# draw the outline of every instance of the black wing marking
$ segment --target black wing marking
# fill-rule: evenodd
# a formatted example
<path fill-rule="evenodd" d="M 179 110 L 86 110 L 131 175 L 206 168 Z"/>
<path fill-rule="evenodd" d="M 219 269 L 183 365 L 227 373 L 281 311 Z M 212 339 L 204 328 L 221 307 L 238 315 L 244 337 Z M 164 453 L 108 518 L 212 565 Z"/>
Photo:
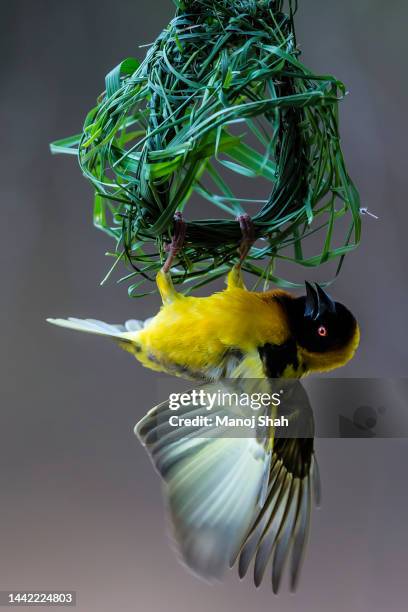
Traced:
<path fill-rule="evenodd" d="M 239 576 L 244 577 L 254 556 L 254 582 L 256 586 L 260 585 L 269 562 L 272 561 L 272 587 L 274 592 L 278 593 L 284 567 L 291 551 L 290 578 L 291 591 L 296 589 L 309 529 L 313 489 L 316 502 L 320 501 L 320 487 L 318 470 L 313 448 L 313 439 L 293 439 L 276 439 L 272 459 L 267 498 L 254 523 L 241 551 L 239 559 Z"/>
<path fill-rule="evenodd" d="M 296 342 L 293 340 L 288 340 L 287 342 L 281 345 L 275 345 L 267 343 L 258 349 L 259 355 L 261 359 L 265 373 L 268 378 L 278 378 L 282 376 L 288 366 L 292 366 L 295 372 L 299 369 L 299 365 Z"/>

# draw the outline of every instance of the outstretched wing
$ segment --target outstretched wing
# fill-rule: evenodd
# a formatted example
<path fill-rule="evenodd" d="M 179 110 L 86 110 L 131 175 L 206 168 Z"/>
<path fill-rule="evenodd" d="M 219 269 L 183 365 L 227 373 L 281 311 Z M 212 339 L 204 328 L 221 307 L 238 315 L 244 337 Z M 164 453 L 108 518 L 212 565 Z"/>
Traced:
<path fill-rule="evenodd" d="M 312 488 L 319 492 L 317 464 L 314 457 L 312 436 L 301 438 L 275 438 L 272 446 L 270 430 L 257 428 L 242 433 L 242 437 L 233 437 L 225 428 L 214 425 L 214 417 L 235 414 L 240 411 L 216 405 L 211 412 L 212 424 L 206 426 L 199 422 L 190 428 L 172 427 L 169 423 L 169 417 L 205 417 L 209 414 L 204 408 L 191 405 L 185 406 L 175 413 L 166 401 L 148 413 L 135 428 L 136 433 L 149 452 L 153 462 L 163 480 L 176 542 L 183 561 L 197 574 L 207 579 L 217 578 L 239 558 L 239 573 L 242 578 L 248 570 L 251 560 L 255 557 L 254 581 L 259 585 L 270 562 L 272 566 L 272 587 L 277 592 L 287 557 L 291 554 L 291 588 L 295 588 L 307 539 L 310 520 Z M 301 432 L 306 435 L 313 431 L 313 417 L 305 391 L 298 381 L 286 382 L 287 399 L 285 412 L 296 422 L 291 428 L 292 433 Z M 254 381 L 224 382 L 205 385 L 201 388 L 208 392 L 236 392 L 239 384 L 244 390 L 249 384 L 254 392 Z M 259 381 L 264 392 L 267 381 Z"/>
<path fill-rule="evenodd" d="M 177 547 L 185 564 L 198 575 L 209 580 L 221 577 L 237 555 L 253 521 L 262 506 L 262 493 L 265 489 L 269 472 L 270 453 L 265 442 L 254 437 L 230 438 L 223 427 L 199 425 L 187 428 L 172 428 L 169 424 L 169 418 L 175 414 L 179 417 L 204 417 L 210 415 L 205 408 L 189 405 L 176 412 L 169 410 L 169 405 L 166 401 L 148 413 L 136 426 L 135 432 L 146 447 L 156 468 L 164 481 L 164 490 L 168 505 Z M 231 391 L 227 383 L 204 385 L 208 392 L 222 389 Z M 218 405 L 211 412 L 211 419 L 232 413 Z"/>

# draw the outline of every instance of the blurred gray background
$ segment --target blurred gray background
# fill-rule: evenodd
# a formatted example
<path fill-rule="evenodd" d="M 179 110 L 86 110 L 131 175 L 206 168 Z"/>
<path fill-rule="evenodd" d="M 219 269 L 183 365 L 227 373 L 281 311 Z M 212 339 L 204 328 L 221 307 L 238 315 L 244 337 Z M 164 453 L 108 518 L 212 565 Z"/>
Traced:
<path fill-rule="evenodd" d="M 49 156 L 48 142 L 80 131 L 86 113 L 103 87 L 105 74 L 125 57 L 144 54 L 138 45 L 151 42 L 175 11 L 170 0 L 143 3 L 137 0 L 23 0 L 1 1 L 1 162 L 2 247 L 1 425 L 0 589 L 75 589 L 78 593 L 78 609 L 85 612 L 125 611 L 239 611 L 269 609 L 315 611 L 401 612 L 406 609 L 408 553 L 406 463 L 408 445 L 405 440 L 317 440 L 324 492 L 323 507 L 314 513 L 311 539 L 298 592 L 293 596 L 284 588 L 276 600 L 267 582 L 257 591 L 249 579 L 240 582 L 233 571 L 221 585 L 209 586 L 187 573 L 177 562 L 166 537 L 166 526 L 159 482 L 145 452 L 131 433 L 134 424 L 161 396 L 156 374 L 144 370 L 109 342 L 47 326 L 46 316 L 92 316 L 112 322 L 149 316 L 159 305 L 157 296 L 133 302 L 119 285 L 98 286 L 109 264 L 103 255 L 111 241 L 92 228 L 91 188 L 81 176 L 74 158 Z M 332 292 L 354 310 L 362 326 L 362 345 L 355 359 L 341 372 L 342 376 L 406 376 L 407 348 L 406 165 L 408 83 L 406 73 L 408 4 L 402 0 L 307 0 L 301 0 L 296 26 L 306 62 L 316 71 L 333 73 L 347 83 L 350 94 L 341 105 L 343 143 L 349 169 L 361 192 L 363 203 L 381 220 L 365 219 L 361 249 L 349 256 Z"/>

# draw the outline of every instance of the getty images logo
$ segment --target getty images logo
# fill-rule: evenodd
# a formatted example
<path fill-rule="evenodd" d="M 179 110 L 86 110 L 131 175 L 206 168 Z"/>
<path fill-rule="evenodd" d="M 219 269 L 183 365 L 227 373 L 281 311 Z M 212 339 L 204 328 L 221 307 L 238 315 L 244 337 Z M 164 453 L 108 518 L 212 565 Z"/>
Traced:
<path fill-rule="evenodd" d="M 375 438 L 379 434 L 377 426 L 378 426 L 380 417 L 385 414 L 386 409 L 382 406 L 376 409 L 370 406 L 362 405 L 355 410 L 351 419 L 343 416 L 344 415 L 339 415 L 339 434 L 341 438 Z"/>

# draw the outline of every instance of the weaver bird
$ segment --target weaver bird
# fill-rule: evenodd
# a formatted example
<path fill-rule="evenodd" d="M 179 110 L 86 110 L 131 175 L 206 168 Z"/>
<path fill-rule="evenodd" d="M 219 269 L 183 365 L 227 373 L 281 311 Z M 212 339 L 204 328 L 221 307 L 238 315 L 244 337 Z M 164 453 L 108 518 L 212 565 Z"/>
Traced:
<path fill-rule="evenodd" d="M 306 427 L 299 428 L 299 435 L 285 438 L 276 436 L 272 427 L 236 436 L 227 435 L 222 427 L 207 427 L 173 428 L 168 424 L 172 412 L 168 401 L 151 410 L 136 426 L 135 432 L 146 447 L 163 481 L 177 544 L 184 563 L 198 575 L 207 579 L 217 578 L 239 558 L 239 576 L 244 576 L 254 557 L 254 583 L 259 586 L 268 563 L 272 560 L 272 584 L 274 592 L 278 590 L 285 562 L 291 550 L 291 588 L 295 588 L 308 531 L 313 488 L 319 498 L 319 481 L 313 446 L 313 417 L 306 393 L 297 379 L 312 372 L 328 371 L 343 365 L 352 358 L 359 343 L 359 330 L 356 320 L 345 306 L 332 300 L 319 285 L 306 283 L 306 295 L 299 297 L 278 289 L 266 292 L 253 292 L 246 289 L 241 278 L 241 264 L 252 242 L 251 229 L 247 216 L 240 219 L 244 234 L 239 263 L 229 273 L 225 290 L 203 298 L 187 297 L 175 291 L 170 274 L 171 264 L 182 243 L 185 228 L 179 216 L 168 259 L 156 279 L 163 303 L 158 313 L 146 322 L 131 320 L 122 325 L 111 325 L 92 319 L 48 319 L 52 324 L 113 338 L 145 366 L 154 370 L 203 381 L 208 392 L 223 390 L 231 393 L 251 391 L 259 384 L 262 391 L 273 390 L 277 378 L 280 386 L 286 381 L 285 407 L 295 416 L 306 418 Z M 184 416 L 208 415 L 205 407 L 189 404 L 181 409 Z M 213 415 L 225 413 L 225 407 L 217 403 L 213 408 Z M 240 412 L 240 406 L 232 406 L 228 412 Z M 274 412 L 269 405 L 265 413 Z"/>
<path fill-rule="evenodd" d="M 50 323 L 77 330 L 113 338 L 123 348 L 135 356 L 137 360 L 150 369 L 196 380 L 216 380 L 227 377 L 260 378 L 300 378 L 312 372 L 326 372 L 344 365 L 353 357 L 359 342 L 359 328 L 354 317 L 344 305 L 333 301 L 319 285 L 306 284 L 306 296 L 297 297 L 280 289 L 263 292 L 246 291 L 242 281 L 239 268 L 234 267 L 229 274 L 226 289 L 206 297 L 185 296 L 175 291 L 169 271 L 161 270 L 156 277 L 163 304 L 158 313 L 146 322 L 131 320 L 122 325 L 112 325 L 93 319 L 47 319 Z"/>

